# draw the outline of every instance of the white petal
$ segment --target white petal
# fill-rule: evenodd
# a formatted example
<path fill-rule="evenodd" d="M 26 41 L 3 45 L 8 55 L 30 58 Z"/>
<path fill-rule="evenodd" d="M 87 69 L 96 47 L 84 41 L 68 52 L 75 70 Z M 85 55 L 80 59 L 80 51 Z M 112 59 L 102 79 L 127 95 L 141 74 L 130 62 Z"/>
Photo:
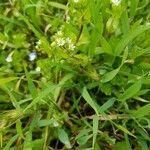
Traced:
<path fill-rule="evenodd" d="M 6 62 L 12 62 L 13 61 L 12 56 L 8 55 L 10 56 L 7 56 L 6 60 L 5 58 Z"/>

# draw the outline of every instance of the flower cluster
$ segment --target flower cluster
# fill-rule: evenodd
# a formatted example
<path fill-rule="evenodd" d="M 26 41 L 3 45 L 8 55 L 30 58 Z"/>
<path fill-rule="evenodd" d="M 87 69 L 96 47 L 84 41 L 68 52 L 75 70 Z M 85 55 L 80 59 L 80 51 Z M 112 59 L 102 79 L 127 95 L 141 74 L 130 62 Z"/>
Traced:
<path fill-rule="evenodd" d="M 64 49 L 73 51 L 75 48 L 75 46 L 71 38 L 69 37 L 65 37 L 63 34 L 62 30 L 61 30 L 57 32 L 54 37 L 54 42 L 50 45 L 55 46 L 57 46 L 62 48 L 63 46 Z"/>
<path fill-rule="evenodd" d="M 56 44 L 60 47 L 64 46 L 65 48 L 73 51 L 75 48 L 75 46 L 71 39 L 68 37 L 64 38 L 57 38 L 56 40 Z"/>

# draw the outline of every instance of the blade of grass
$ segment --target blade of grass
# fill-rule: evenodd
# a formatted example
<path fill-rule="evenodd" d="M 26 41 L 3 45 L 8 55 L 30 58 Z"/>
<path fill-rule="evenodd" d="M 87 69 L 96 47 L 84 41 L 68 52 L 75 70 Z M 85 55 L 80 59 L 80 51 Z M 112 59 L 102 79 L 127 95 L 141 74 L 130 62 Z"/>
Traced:
<path fill-rule="evenodd" d="M 65 10 L 69 8 L 63 4 L 56 2 L 48 2 L 49 5 L 56 8 Z"/>
<path fill-rule="evenodd" d="M 148 105 L 144 105 L 144 106 L 137 109 L 133 114 L 134 117 L 139 118 L 143 117 L 149 114 L 150 112 L 150 104 L 146 104 Z"/>
<path fill-rule="evenodd" d="M 114 105 L 115 100 L 116 99 L 112 98 L 107 101 L 101 106 L 100 105 L 99 112 L 100 114 L 104 113 L 106 111 L 111 107 Z"/>
<path fill-rule="evenodd" d="M 17 80 L 19 78 L 17 77 L 6 77 L 8 78 L 4 78 L 0 79 L 0 86 L 2 85 L 6 85 L 5 84 L 14 80 Z"/>
<path fill-rule="evenodd" d="M 30 79 L 30 75 L 27 70 L 25 66 L 24 64 L 24 66 L 25 73 L 27 80 L 28 84 L 28 88 L 31 94 L 33 99 L 37 96 L 37 91 L 35 86 L 31 78 Z"/>
<path fill-rule="evenodd" d="M 119 125 L 113 122 L 113 123 L 118 129 L 131 136 L 135 138 L 137 137 L 129 131 L 129 130 L 121 125 Z"/>
<path fill-rule="evenodd" d="M 125 91 L 119 98 L 120 101 L 124 102 L 128 99 L 131 98 L 137 94 L 137 92 L 139 92 L 141 88 L 142 85 L 141 80 L 139 80 L 136 82 Z"/>
<path fill-rule="evenodd" d="M 4 148 L 4 150 L 10 150 L 11 145 L 17 140 L 18 136 L 17 134 L 11 138 L 8 142 Z"/>
<path fill-rule="evenodd" d="M 94 115 L 93 120 L 93 144 L 92 145 L 94 146 L 92 146 L 94 150 L 95 146 L 96 140 L 98 132 L 99 118 L 97 115 Z"/>
<path fill-rule="evenodd" d="M 82 95 L 83 97 L 90 106 L 94 109 L 96 114 L 98 115 L 99 114 L 98 109 L 98 104 L 92 99 L 87 90 L 85 86 L 83 89 Z"/>

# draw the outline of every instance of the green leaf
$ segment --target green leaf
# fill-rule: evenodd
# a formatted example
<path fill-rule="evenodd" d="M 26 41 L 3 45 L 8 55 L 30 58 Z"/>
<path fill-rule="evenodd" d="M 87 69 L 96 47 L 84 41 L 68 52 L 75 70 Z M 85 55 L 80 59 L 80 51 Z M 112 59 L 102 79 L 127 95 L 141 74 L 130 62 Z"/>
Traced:
<path fill-rule="evenodd" d="M 6 85 L 5 84 L 14 80 L 18 79 L 18 77 L 6 77 L 8 78 L 4 78 L 0 79 L 0 86 L 2 85 Z"/>
<path fill-rule="evenodd" d="M 118 68 L 113 70 L 105 74 L 104 75 L 101 80 L 101 82 L 106 83 L 104 82 L 109 82 L 111 80 L 116 76 L 120 69 L 120 67 Z"/>
<path fill-rule="evenodd" d="M 53 7 L 60 9 L 66 10 L 67 8 L 68 7 L 60 3 L 56 2 L 49 2 L 48 4 Z"/>
<path fill-rule="evenodd" d="M 138 139 L 139 141 L 138 140 L 139 145 L 141 148 L 141 150 L 149 150 L 149 147 L 147 141 L 146 141 L 142 139 Z"/>
<path fill-rule="evenodd" d="M 128 44 L 130 42 L 136 37 L 140 34 L 144 32 L 145 32 L 145 31 L 150 29 L 150 25 L 143 25 L 139 26 L 132 30 L 129 30 L 128 34 L 125 35 L 119 43 L 118 41 L 118 45 L 117 43 L 115 50 L 115 55 L 118 56 L 120 55 L 123 50 Z"/>
<path fill-rule="evenodd" d="M 148 104 L 144 106 L 137 109 L 133 114 L 136 118 L 140 118 L 145 116 L 149 114 L 150 112 L 150 104 Z"/>
<path fill-rule="evenodd" d="M 19 136 L 23 138 L 23 133 L 22 126 L 22 122 L 19 120 L 17 120 L 16 125 L 16 130 Z"/>
<path fill-rule="evenodd" d="M 102 49 L 104 52 L 105 53 L 112 55 L 113 53 L 112 49 L 110 45 L 107 41 L 103 36 L 100 36 L 100 40 L 102 48 Z"/>
<path fill-rule="evenodd" d="M 16 134 L 16 135 L 10 138 L 10 140 L 9 140 L 4 148 L 4 150 L 10 150 L 11 145 L 17 140 L 18 136 L 18 134 Z"/>
<path fill-rule="evenodd" d="M 119 98 L 119 100 L 123 102 L 130 98 L 131 98 L 137 94 L 137 92 L 139 92 L 141 88 L 141 84 L 142 86 L 141 81 L 142 80 L 140 80 L 136 82 L 125 91 Z"/>
<path fill-rule="evenodd" d="M 58 129 L 58 137 L 60 141 L 64 144 L 65 144 L 66 148 L 71 149 L 71 146 L 68 135 L 64 129 Z"/>
<path fill-rule="evenodd" d="M 73 74 L 69 74 L 65 75 L 61 80 L 60 79 L 59 86 L 57 86 L 54 92 L 54 98 L 56 102 L 60 93 L 60 91 L 63 85 L 69 80 L 73 77 Z"/>
<path fill-rule="evenodd" d="M 93 120 L 93 149 L 94 149 L 96 141 L 96 138 L 98 133 L 98 129 L 99 117 L 96 115 L 94 115 Z"/>
<path fill-rule="evenodd" d="M 142 79 L 142 83 L 145 84 L 150 85 L 150 76 L 147 76 Z"/>
<path fill-rule="evenodd" d="M 131 0 L 130 8 L 130 12 L 129 12 L 131 17 L 134 17 L 136 13 L 137 8 L 139 1 L 140 0 Z"/>
<path fill-rule="evenodd" d="M 117 128 L 123 131 L 123 132 L 136 138 L 135 135 L 134 135 L 129 131 L 127 131 L 129 130 L 124 127 L 115 123 L 113 123 Z"/>
<path fill-rule="evenodd" d="M 37 122 L 39 127 L 50 126 L 51 125 L 53 127 L 58 127 L 59 125 L 59 123 L 53 118 L 51 119 L 46 119 L 40 120 Z"/>
<path fill-rule="evenodd" d="M 24 148 L 22 149 L 27 150 L 32 150 L 32 132 L 28 131 L 27 130 L 25 139 L 24 144 Z"/>
<path fill-rule="evenodd" d="M 46 89 L 44 89 L 38 93 L 37 97 L 33 99 L 33 101 L 24 109 L 24 113 L 25 112 L 30 108 L 34 106 L 37 102 L 41 101 L 44 97 L 53 92 L 54 92 L 54 90 L 56 87 L 57 86 L 51 83 L 49 83 Z"/>
<path fill-rule="evenodd" d="M 108 110 L 108 109 L 114 105 L 115 100 L 116 99 L 112 98 L 110 99 L 102 105 L 99 109 L 99 113 L 103 113 Z"/>
<path fill-rule="evenodd" d="M 32 96 L 32 98 L 35 98 L 37 95 L 37 91 L 32 79 L 31 80 L 30 75 L 27 70 L 24 64 L 24 68 L 27 80 L 28 84 L 28 88 Z"/>
<path fill-rule="evenodd" d="M 121 28 L 124 35 L 128 33 L 129 29 L 129 20 L 127 11 L 124 11 L 121 17 Z"/>
<path fill-rule="evenodd" d="M 124 142 L 118 142 L 112 147 L 116 150 L 128 150 L 127 147 L 125 140 Z"/>
<path fill-rule="evenodd" d="M 97 103 L 92 99 L 87 90 L 85 86 L 83 89 L 82 95 L 83 97 L 90 106 L 94 109 L 96 114 L 98 115 L 99 114 L 98 111 L 98 107 L 99 107 Z"/>

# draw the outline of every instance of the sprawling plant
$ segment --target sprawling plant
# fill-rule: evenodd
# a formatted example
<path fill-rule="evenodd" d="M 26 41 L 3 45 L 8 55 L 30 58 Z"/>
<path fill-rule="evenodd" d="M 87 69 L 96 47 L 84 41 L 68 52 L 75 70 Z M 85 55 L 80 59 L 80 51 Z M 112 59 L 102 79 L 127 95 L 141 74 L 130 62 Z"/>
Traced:
<path fill-rule="evenodd" d="M 45 0 L 8 0 L 10 1 L 1 0 L 0 3 L 0 100 L 0 149 L 9 150 L 43 150 L 54 149 L 99 150 L 103 149 L 118 150 L 146 150 L 150 149 L 150 140 L 149 136 L 150 126 L 150 101 L 149 97 L 150 91 L 150 17 L 149 0 L 57 0 L 53 1 Z"/>

